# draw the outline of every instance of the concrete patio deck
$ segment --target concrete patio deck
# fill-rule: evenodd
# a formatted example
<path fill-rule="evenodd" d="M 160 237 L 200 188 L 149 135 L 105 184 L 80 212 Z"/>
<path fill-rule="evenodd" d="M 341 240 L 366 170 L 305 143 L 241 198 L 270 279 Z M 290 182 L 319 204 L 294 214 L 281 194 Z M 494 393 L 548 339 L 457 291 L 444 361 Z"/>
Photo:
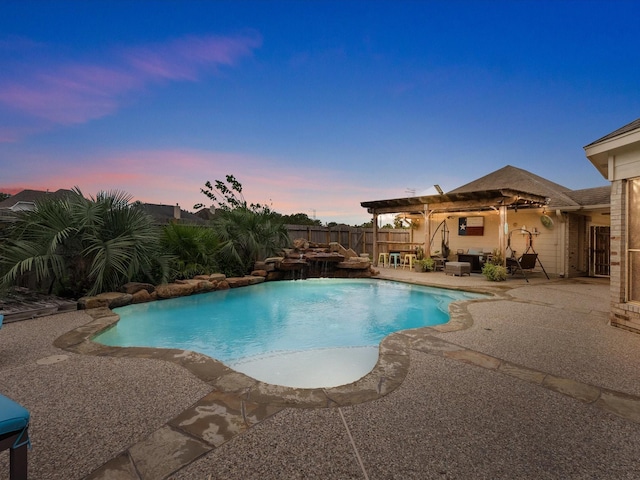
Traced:
<path fill-rule="evenodd" d="M 33 449 L 29 454 L 30 479 L 249 479 L 318 478 L 326 479 L 611 478 L 640 479 L 637 448 L 640 437 L 640 336 L 607 326 L 608 281 L 604 279 L 555 279 L 510 277 L 507 282 L 495 284 L 476 274 L 460 277 L 383 268 L 379 278 L 497 293 L 495 298 L 452 309 L 452 322 L 442 326 L 392 334 L 380 346 L 386 366 L 368 381 L 338 391 L 297 391 L 253 382 L 244 376 L 219 368 L 212 374 L 203 358 L 178 352 L 161 353 L 140 349 L 134 356 L 115 349 L 75 353 L 91 346 L 74 338 L 108 319 L 109 313 L 70 312 L 7 324 L 0 331 L 0 392 L 21 403 L 31 411 Z M 8 453 L 0 454 L 0 478 L 8 471 Z"/>

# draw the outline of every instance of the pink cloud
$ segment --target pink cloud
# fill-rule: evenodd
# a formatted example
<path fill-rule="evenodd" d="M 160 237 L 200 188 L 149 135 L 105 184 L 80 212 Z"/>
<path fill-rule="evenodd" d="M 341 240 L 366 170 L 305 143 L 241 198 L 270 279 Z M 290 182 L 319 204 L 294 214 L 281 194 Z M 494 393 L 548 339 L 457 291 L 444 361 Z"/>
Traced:
<path fill-rule="evenodd" d="M 302 166 L 295 169 L 278 165 L 273 159 L 232 153 L 185 150 L 160 151 L 154 150 L 101 154 L 84 160 L 81 166 L 67 157 L 58 160 L 47 155 L 47 162 L 54 168 L 28 168 L 10 184 L 0 185 L 0 190 L 18 185 L 33 188 L 53 190 L 78 186 L 85 195 L 95 195 L 98 191 L 121 190 L 133 195 L 135 200 L 151 203 L 174 205 L 178 203 L 183 209 L 190 210 L 197 202 L 209 206 L 209 200 L 199 192 L 205 181 L 224 180 L 226 174 L 233 174 L 243 184 L 243 193 L 248 202 L 269 204 L 277 211 L 284 214 L 303 213 L 312 216 L 314 211 L 317 218 L 325 222 L 332 221 L 351 223 L 363 223 L 371 218 L 360 205 L 361 201 L 390 197 L 375 186 L 364 182 L 358 183 L 343 172 L 334 172 Z M 34 159 L 28 162 L 33 165 L 38 161 Z"/>
<path fill-rule="evenodd" d="M 80 123 L 110 114 L 118 108 L 119 95 L 142 85 L 132 73 L 109 67 L 94 65 L 71 64 L 58 67 L 52 70 L 33 74 L 30 78 L 0 85 L 0 102 L 25 114 L 44 119 L 60 124 L 69 124 Z"/>
<path fill-rule="evenodd" d="M 117 52 L 115 63 L 86 63 L 76 62 L 54 66 L 46 70 L 34 70 L 29 76 L 0 83 L 0 103 L 26 115 L 65 125 L 81 123 L 111 114 L 119 108 L 125 96 L 154 82 L 161 81 L 197 81 L 206 74 L 208 69 L 214 69 L 222 65 L 234 65 L 242 58 L 248 56 L 262 44 L 258 34 L 247 34 L 229 37 L 187 37 L 166 43 L 134 47 Z"/>
<path fill-rule="evenodd" d="M 123 54 L 131 66 L 137 71 L 145 74 L 152 79 L 185 80 L 196 81 L 199 77 L 203 68 L 224 65 L 230 66 L 236 64 L 239 59 L 250 55 L 254 49 L 262 45 L 261 38 L 256 34 L 236 37 L 219 37 L 215 36 L 199 37 L 190 36 L 164 44 L 158 44 L 128 49 Z"/>

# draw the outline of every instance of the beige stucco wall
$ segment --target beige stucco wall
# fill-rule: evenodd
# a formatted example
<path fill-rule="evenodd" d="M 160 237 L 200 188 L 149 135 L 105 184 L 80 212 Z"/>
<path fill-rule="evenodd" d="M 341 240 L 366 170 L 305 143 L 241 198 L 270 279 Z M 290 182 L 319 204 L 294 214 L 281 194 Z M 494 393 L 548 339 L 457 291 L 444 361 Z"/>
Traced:
<path fill-rule="evenodd" d="M 566 216 L 561 214 L 558 218 L 555 212 L 546 212 L 554 222 L 554 227 L 550 229 L 545 228 L 540 221 L 543 209 L 521 209 L 517 212 L 509 210 L 507 214 L 508 229 L 512 232 L 510 246 L 518 256 L 525 252 L 528 236 L 518 233 L 523 226 L 530 231 L 538 230 L 539 234 L 533 236 L 533 250 L 539 254 L 540 260 L 549 275 L 565 275 L 566 270 L 562 246 L 565 242 Z M 441 230 L 435 231 L 439 224 L 446 218 L 449 231 L 449 246 L 452 252 L 449 258 L 454 259 L 457 250 L 479 249 L 490 252 L 499 247 L 500 219 L 498 212 L 471 212 L 467 213 L 443 214 L 431 214 L 430 221 L 431 236 L 435 235 L 431 244 L 431 252 L 441 249 Z M 484 220 L 484 236 L 458 236 L 458 217 L 482 216 Z M 424 238 L 425 229 L 423 223 L 414 234 L 414 238 Z M 507 253 L 508 257 L 511 253 L 508 249 Z"/>

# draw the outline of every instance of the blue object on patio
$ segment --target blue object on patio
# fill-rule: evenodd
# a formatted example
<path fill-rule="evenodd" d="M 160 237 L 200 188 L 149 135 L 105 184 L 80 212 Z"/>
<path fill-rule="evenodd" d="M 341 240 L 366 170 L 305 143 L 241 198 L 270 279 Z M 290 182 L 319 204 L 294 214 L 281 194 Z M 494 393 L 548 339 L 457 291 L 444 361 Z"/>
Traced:
<path fill-rule="evenodd" d="M 27 480 L 27 449 L 30 445 L 30 441 L 28 431 L 30 416 L 29 411 L 16 402 L 0 394 L 0 451 L 10 449 L 10 480 Z"/>
<path fill-rule="evenodd" d="M 389 265 L 393 264 L 394 268 L 397 268 L 400 264 L 400 253 L 390 253 L 389 256 Z"/>

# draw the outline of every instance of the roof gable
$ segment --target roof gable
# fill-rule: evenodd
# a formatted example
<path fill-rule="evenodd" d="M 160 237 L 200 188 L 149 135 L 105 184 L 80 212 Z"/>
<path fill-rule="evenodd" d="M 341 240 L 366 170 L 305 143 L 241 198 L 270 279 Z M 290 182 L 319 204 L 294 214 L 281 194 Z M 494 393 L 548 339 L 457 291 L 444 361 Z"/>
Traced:
<path fill-rule="evenodd" d="M 639 118 L 623 126 L 612 132 L 592 142 L 584 147 L 585 148 L 589 147 L 604 141 L 609 140 L 616 137 L 640 128 L 640 118 Z"/>

